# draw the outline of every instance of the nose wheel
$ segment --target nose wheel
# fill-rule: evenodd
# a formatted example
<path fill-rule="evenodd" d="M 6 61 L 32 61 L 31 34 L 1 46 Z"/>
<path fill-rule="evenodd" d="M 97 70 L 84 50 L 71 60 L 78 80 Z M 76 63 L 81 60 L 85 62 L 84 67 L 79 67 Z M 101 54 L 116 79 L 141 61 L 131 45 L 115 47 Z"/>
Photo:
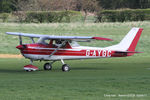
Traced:
<path fill-rule="evenodd" d="M 34 60 L 30 59 L 30 64 L 25 66 L 24 65 L 24 70 L 28 72 L 39 70 L 37 69 L 39 68 L 33 65 L 33 61 Z"/>

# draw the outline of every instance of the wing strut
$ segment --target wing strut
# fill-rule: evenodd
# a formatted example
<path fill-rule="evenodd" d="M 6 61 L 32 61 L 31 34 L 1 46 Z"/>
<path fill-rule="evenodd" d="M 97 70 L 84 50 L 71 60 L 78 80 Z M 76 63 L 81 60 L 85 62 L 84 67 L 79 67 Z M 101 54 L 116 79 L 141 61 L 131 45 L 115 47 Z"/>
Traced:
<path fill-rule="evenodd" d="M 34 37 L 30 37 L 32 41 L 32 43 L 36 43 L 35 42 L 33 38 Z"/>
<path fill-rule="evenodd" d="M 68 41 L 63 41 L 62 44 L 61 44 L 51 53 L 49 57 L 50 57 L 55 54 L 58 50 L 60 48 Z"/>

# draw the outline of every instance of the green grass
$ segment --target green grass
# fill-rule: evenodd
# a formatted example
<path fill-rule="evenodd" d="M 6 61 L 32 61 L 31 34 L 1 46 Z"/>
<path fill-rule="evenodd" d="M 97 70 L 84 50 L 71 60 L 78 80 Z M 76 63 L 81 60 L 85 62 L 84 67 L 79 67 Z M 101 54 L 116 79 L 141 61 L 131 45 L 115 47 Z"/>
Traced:
<path fill-rule="evenodd" d="M 97 59 L 87 60 L 79 61 L 81 60 L 66 61 L 66 63 L 70 65 L 72 69 L 70 72 L 65 73 L 61 71 L 61 63 L 59 62 L 54 63 L 52 71 L 44 71 L 42 67 L 45 62 L 34 62 L 34 64 L 40 68 L 40 71 L 33 72 L 29 73 L 23 71 L 23 66 L 29 64 L 29 60 L 23 59 L 0 59 L 0 99 L 5 100 L 17 100 L 15 99 L 24 100 L 86 100 L 146 100 L 150 99 L 150 45 L 150 22 L 128 22 L 126 23 L 67 23 L 39 24 L 26 24 L 4 23 L 0 23 L 0 53 L 8 53 L 19 54 L 19 52 L 15 47 L 18 43 L 18 37 L 14 36 L 7 35 L 3 34 L 8 31 L 19 32 L 33 33 L 42 34 L 61 35 L 90 36 L 101 36 L 111 38 L 115 41 L 111 42 L 103 41 L 94 41 L 90 43 L 81 43 L 82 45 L 95 46 L 102 47 L 115 44 L 119 42 L 126 34 L 132 27 L 140 27 L 145 28 L 143 32 L 137 47 L 135 51 L 143 51 L 144 53 L 135 55 L 131 57 L 123 58 Z M 116 95 L 123 94 L 121 95 L 136 94 L 134 95 L 141 94 L 145 96 L 141 97 L 104 97 L 105 94 L 109 95 L 112 94 Z M 24 42 L 27 43 L 32 42 L 28 38 L 24 38 Z"/>
<path fill-rule="evenodd" d="M 15 99 L 24 100 L 80 100 L 105 100 L 103 99 L 110 100 L 108 99 L 115 100 L 150 100 L 150 86 L 149 88 L 150 81 L 150 63 L 149 61 L 150 57 L 130 57 L 128 58 L 121 58 L 99 59 L 95 60 L 73 61 L 65 61 L 70 65 L 72 69 L 71 71 L 66 73 L 61 71 L 61 66 L 60 62 L 54 63 L 52 71 L 44 71 L 42 67 L 44 63 L 35 62 L 34 65 L 38 65 L 41 71 L 31 72 L 26 72 L 22 70 L 24 65 L 28 64 L 28 60 L 22 59 L 0 59 L 0 96 L 2 100 L 17 100 Z M 132 94 L 136 94 L 134 95 L 141 94 L 145 96 L 141 97 L 105 97 L 104 94 L 113 94 L 117 95 L 121 94 L 123 95 Z"/>

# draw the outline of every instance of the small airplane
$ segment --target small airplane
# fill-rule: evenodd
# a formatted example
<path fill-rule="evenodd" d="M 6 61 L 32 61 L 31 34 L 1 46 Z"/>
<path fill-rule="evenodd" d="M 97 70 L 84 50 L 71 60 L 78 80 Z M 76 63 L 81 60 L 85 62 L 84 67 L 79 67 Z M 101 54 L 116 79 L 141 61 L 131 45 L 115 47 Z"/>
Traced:
<path fill-rule="evenodd" d="M 38 70 L 38 67 L 37 67 L 33 65 L 33 61 L 52 61 L 44 64 L 44 70 L 52 70 L 52 64 L 57 61 L 61 61 L 62 63 L 62 71 L 67 72 L 71 69 L 70 68 L 64 61 L 65 60 L 85 59 L 101 58 L 120 57 L 132 56 L 133 55 L 136 53 L 143 53 L 141 52 L 136 52 L 135 49 L 139 39 L 143 30 L 142 28 L 132 28 L 128 33 L 122 40 L 121 42 L 115 45 L 110 46 L 102 48 L 98 47 L 93 47 L 81 46 L 76 42 L 88 42 L 92 40 L 101 40 L 112 41 L 112 39 L 100 37 L 94 37 L 74 36 L 60 36 L 42 35 L 26 33 L 10 32 L 6 32 L 6 34 L 19 36 L 20 46 L 19 44 L 16 48 L 20 50 L 21 54 L 26 58 L 30 59 L 31 63 L 31 64 L 24 66 L 24 70 L 29 71 L 33 71 Z M 22 41 L 22 36 L 31 38 L 32 42 L 31 44 L 23 44 Z M 34 38 L 39 38 L 39 40 L 35 44 Z"/>

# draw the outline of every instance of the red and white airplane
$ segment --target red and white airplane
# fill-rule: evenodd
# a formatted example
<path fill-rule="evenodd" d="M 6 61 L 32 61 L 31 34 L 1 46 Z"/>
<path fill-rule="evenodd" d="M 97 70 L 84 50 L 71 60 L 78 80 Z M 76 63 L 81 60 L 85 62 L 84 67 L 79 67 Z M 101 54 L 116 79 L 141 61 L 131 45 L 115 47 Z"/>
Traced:
<path fill-rule="evenodd" d="M 38 70 L 38 67 L 32 65 L 32 62 L 35 61 L 39 60 L 42 61 L 42 60 L 47 61 L 52 61 L 49 63 L 45 63 L 44 68 L 46 70 L 51 70 L 52 68 L 52 64 L 56 61 L 61 61 L 63 65 L 62 66 L 62 71 L 64 71 L 66 72 L 70 70 L 70 68 L 66 63 L 65 65 L 64 60 L 68 60 L 73 59 L 71 60 L 78 59 L 82 59 L 101 58 L 120 57 L 132 56 L 133 54 L 138 53 L 142 53 L 140 52 L 135 52 L 135 49 L 143 29 L 141 28 L 132 28 L 129 32 L 123 39 L 120 43 L 107 47 L 102 48 L 98 47 L 93 47 L 81 46 L 76 42 L 87 42 L 93 40 L 104 40 L 111 41 L 111 39 L 99 37 L 91 37 L 71 36 L 61 36 L 41 35 L 25 33 L 11 32 L 6 32 L 6 34 L 19 36 L 20 41 L 20 45 L 15 48 L 18 48 L 19 49 L 22 55 L 26 58 L 30 59 L 31 61 L 31 64 L 25 66 L 24 65 L 24 70 L 29 71 L 33 71 Z M 32 44 L 22 44 L 22 40 L 21 36 L 23 36 L 31 38 L 32 42 Z M 36 43 L 35 44 L 34 38 L 39 38 L 38 42 Z"/>

